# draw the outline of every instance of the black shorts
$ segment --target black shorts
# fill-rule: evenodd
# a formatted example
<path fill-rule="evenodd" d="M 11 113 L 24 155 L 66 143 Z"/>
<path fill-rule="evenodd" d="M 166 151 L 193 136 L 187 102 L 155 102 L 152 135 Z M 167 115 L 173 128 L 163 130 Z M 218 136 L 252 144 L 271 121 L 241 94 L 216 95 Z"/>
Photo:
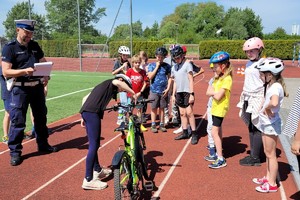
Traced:
<path fill-rule="evenodd" d="M 180 93 L 176 93 L 176 97 L 175 102 L 177 106 L 182 108 L 186 108 L 190 105 L 189 102 L 190 93 L 184 92 L 178 92 Z"/>
<path fill-rule="evenodd" d="M 213 126 L 220 127 L 221 127 L 224 117 L 213 116 L 212 114 L 212 116 Z"/>

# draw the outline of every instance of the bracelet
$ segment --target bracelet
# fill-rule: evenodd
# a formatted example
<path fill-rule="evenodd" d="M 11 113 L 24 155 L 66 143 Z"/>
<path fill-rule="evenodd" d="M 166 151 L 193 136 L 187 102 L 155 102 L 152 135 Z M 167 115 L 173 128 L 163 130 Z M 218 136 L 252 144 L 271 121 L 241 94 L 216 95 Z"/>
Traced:
<path fill-rule="evenodd" d="M 189 94 L 193 96 L 194 96 L 194 92 L 193 92 L 191 93 Z"/>

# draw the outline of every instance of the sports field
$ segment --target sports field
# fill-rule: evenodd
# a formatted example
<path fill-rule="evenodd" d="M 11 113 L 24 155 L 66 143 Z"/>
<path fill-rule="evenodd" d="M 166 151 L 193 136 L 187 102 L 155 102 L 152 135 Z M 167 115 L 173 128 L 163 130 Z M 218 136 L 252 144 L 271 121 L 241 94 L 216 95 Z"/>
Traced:
<path fill-rule="evenodd" d="M 195 108 L 196 122 L 198 126 L 197 131 L 200 137 L 198 145 L 190 145 L 190 140 L 175 141 L 174 127 L 169 127 L 167 133 L 152 134 L 149 130 L 145 134 L 147 149 L 145 153 L 145 160 L 148 164 L 148 172 L 154 183 L 154 191 L 142 193 L 142 199 L 223 199 L 300 199 L 299 189 L 295 183 L 285 151 L 280 141 L 277 147 L 279 170 L 278 180 L 280 187 L 277 193 L 262 194 L 255 191 L 256 184 L 252 183 L 252 178 L 263 176 L 266 170 L 266 162 L 259 167 L 243 167 L 238 164 L 239 160 L 247 155 L 249 140 L 246 127 L 238 116 L 238 111 L 236 107 L 243 85 L 243 76 L 234 76 L 230 108 L 228 115 L 224 120 L 224 138 L 223 142 L 224 153 L 228 166 L 224 168 L 215 170 L 207 167 L 209 163 L 202 158 L 208 154 L 206 148 L 207 142 L 206 129 L 206 108 L 207 98 L 205 94 L 207 83 L 212 74 L 206 61 L 197 61 L 198 64 L 204 67 L 205 73 L 195 79 L 195 95 L 196 99 Z M 49 88 L 49 94 L 47 98 L 49 126 L 55 131 L 49 138 L 49 143 L 58 147 L 60 152 L 45 155 L 37 152 L 35 139 L 23 141 L 23 154 L 24 160 L 22 164 L 16 167 L 9 166 L 9 151 L 5 144 L 0 143 L 0 158 L 1 168 L 0 177 L 2 190 L 0 199 L 113 199 L 113 177 L 111 176 L 104 180 L 108 182 L 108 188 L 102 191 L 84 191 L 81 187 L 85 169 L 85 158 L 88 146 L 85 130 L 79 124 L 80 115 L 78 114 L 83 96 L 89 92 L 92 87 L 102 80 L 111 77 L 109 70 L 105 73 L 91 72 L 63 72 L 54 69 Z M 110 166 L 112 158 L 122 142 L 119 133 L 115 133 L 117 112 L 106 113 L 103 122 L 103 127 L 99 157 L 101 164 L 105 166 Z M 300 85 L 300 68 L 294 67 L 290 61 L 283 75 L 288 79 L 294 80 L 287 85 L 290 90 Z M 245 61 L 233 61 L 234 66 L 243 66 Z M 51 114 L 57 118 L 50 123 Z M 144 125 L 149 128 L 150 120 Z M 84 83 L 80 83 L 79 77 L 83 79 Z M 71 101 L 75 102 L 71 107 Z M 53 107 L 49 107 L 53 102 Z"/>

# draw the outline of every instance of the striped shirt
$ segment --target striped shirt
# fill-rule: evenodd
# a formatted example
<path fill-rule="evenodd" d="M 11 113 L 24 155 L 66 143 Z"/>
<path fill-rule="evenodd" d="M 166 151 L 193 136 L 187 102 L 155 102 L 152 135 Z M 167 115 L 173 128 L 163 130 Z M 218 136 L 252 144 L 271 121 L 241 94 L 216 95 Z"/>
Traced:
<path fill-rule="evenodd" d="M 294 136 L 297 130 L 299 121 L 300 119 L 300 86 L 297 91 L 296 96 L 293 103 L 288 116 L 286 122 L 283 132 L 283 134 L 284 134 L 290 137 Z"/>

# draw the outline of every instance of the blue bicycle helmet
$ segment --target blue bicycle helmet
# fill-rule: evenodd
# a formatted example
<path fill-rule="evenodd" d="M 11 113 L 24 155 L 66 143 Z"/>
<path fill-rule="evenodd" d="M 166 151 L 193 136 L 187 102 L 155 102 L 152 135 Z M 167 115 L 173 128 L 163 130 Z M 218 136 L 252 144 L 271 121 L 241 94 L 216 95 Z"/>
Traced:
<path fill-rule="evenodd" d="M 230 59 L 230 55 L 226 52 L 224 51 L 220 51 L 216 53 L 210 58 L 210 59 L 209 63 L 218 63 L 223 61 L 228 60 Z"/>
<path fill-rule="evenodd" d="M 160 55 L 166 57 L 168 53 L 165 47 L 160 47 L 156 49 L 155 55 Z"/>

